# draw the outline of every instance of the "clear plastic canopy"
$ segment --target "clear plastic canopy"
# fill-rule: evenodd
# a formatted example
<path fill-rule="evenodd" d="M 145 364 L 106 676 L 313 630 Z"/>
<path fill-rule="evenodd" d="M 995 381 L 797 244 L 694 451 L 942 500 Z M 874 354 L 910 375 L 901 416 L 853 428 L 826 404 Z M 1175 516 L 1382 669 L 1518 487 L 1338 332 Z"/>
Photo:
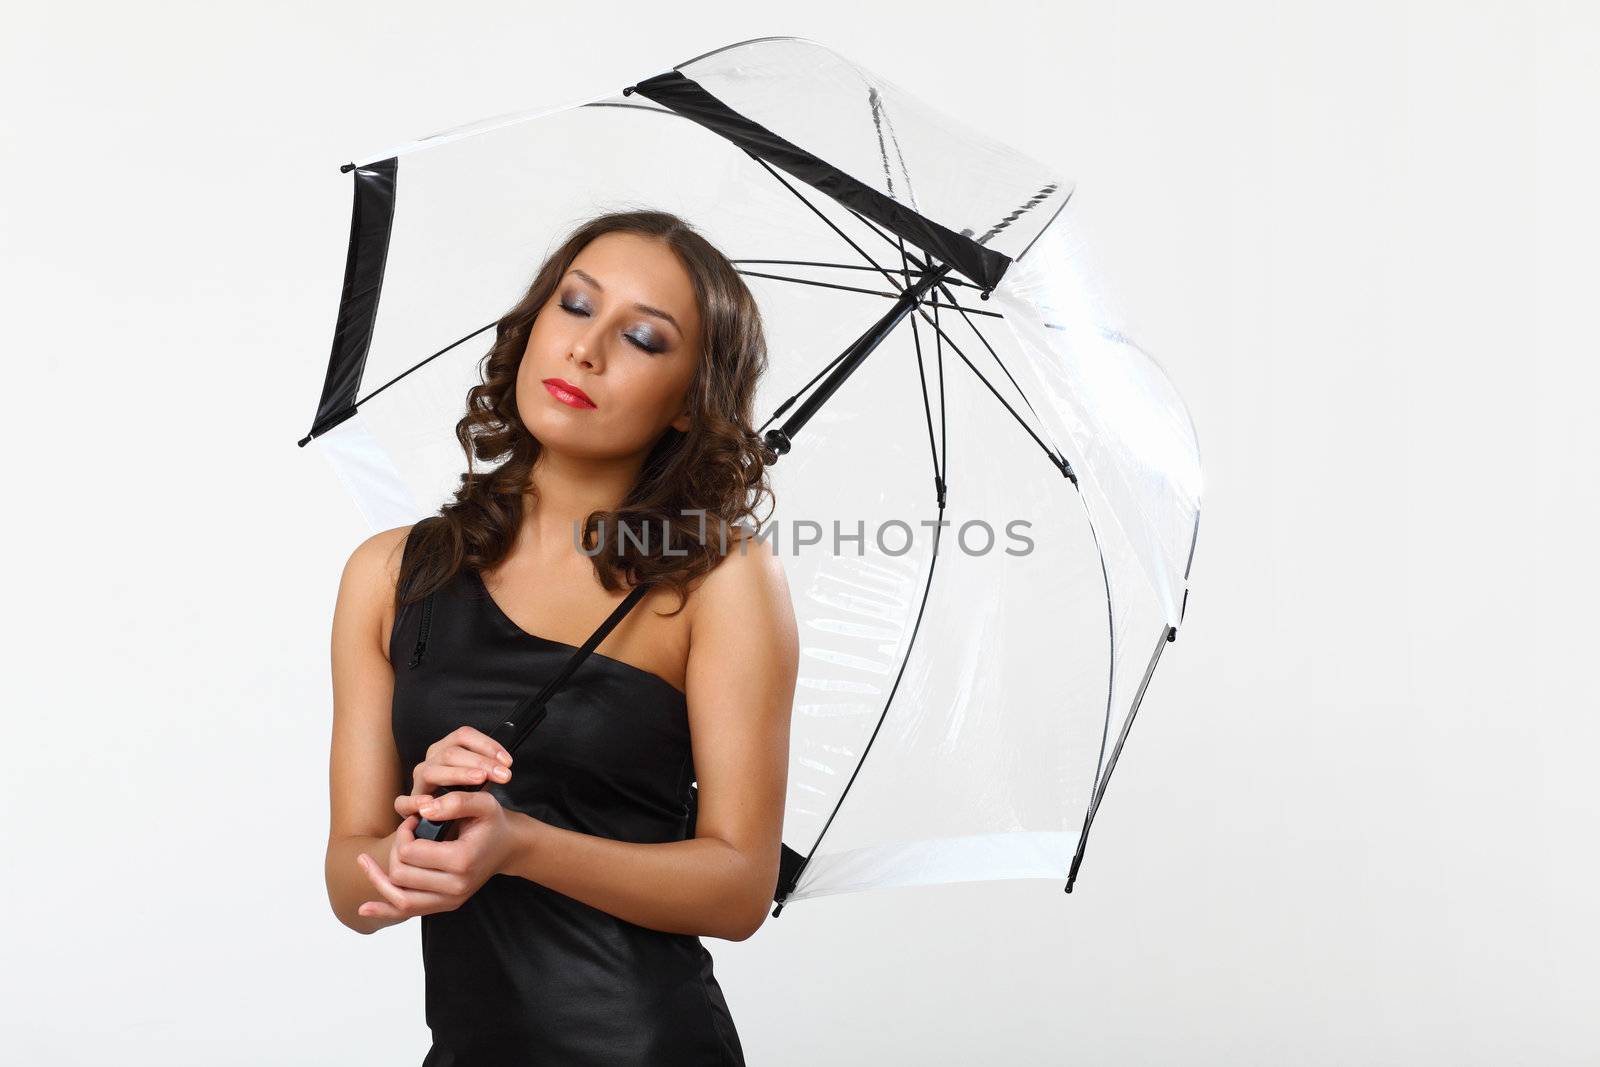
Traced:
<path fill-rule="evenodd" d="M 1094 810 L 1161 652 L 1180 621 L 1197 528 L 1201 477 L 1196 436 L 1183 402 L 1159 366 L 1108 320 L 1077 236 L 1071 184 L 1024 154 L 955 122 L 829 49 L 801 38 L 767 38 L 721 48 L 613 94 L 457 127 L 355 164 L 355 209 L 339 325 L 309 442 L 329 458 L 375 530 L 414 522 L 446 502 L 466 464 L 453 433 L 498 319 L 522 295 L 540 263 L 586 217 L 640 206 L 678 213 L 735 261 L 761 306 L 771 360 L 756 403 L 762 418 L 806 388 L 924 272 L 948 265 L 949 272 L 823 405 L 770 471 L 777 506 L 770 520 L 794 597 L 803 650 L 793 713 L 781 902 L 883 886 L 1004 878 L 1068 880 L 1075 875 Z"/>

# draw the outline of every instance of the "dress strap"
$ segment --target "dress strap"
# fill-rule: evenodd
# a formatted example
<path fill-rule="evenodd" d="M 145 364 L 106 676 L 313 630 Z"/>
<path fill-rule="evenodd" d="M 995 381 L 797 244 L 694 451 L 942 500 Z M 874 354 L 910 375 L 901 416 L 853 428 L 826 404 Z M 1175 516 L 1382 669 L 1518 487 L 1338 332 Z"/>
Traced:
<path fill-rule="evenodd" d="M 548 701 L 570 678 L 582 663 L 625 616 L 654 585 L 654 581 L 644 581 L 635 586 L 591 635 L 565 662 L 560 670 L 536 692 L 524 697 L 489 735 L 513 754 L 546 716 Z M 414 834 L 417 838 L 429 840 L 450 840 L 455 834 L 455 819 L 437 823 L 420 816 Z M 483 784 L 465 786 L 443 786 L 433 795 L 440 796 L 450 791 L 482 789 Z"/>
<path fill-rule="evenodd" d="M 507 717 L 490 735 L 513 753 L 545 716 L 548 699 L 567 682 L 583 662 L 654 584 L 647 581 L 636 585 L 589 637 L 565 662 L 560 670 L 539 690 L 521 700 Z"/>

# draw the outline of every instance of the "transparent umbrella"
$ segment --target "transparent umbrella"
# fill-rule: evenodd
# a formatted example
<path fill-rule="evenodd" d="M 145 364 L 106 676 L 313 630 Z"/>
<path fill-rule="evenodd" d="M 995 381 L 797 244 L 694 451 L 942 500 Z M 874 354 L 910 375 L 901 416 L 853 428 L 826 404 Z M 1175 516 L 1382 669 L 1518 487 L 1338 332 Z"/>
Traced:
<path fill-rule="evenodd" d="M 1071 205 L 1073 185 L 1025 155 L 930 108 L 903 90 L 816 42 L 783 36 L 729 44 L 610 94 L 463 125 L 352 163 L 354 205 L 345 278 L 329 365 L 306 444 L 325 455 L 375 531 L 433 514 L 458 483 L 464 461 L 453 432 L 499 319 L 521 295 L 538 264 L 585 217 L 642 206 L 678 213 L 733 259 L 759 301 L 770 359 L 758 399 L 766 439 L 781 456 L 770 471 L 777 506 L 765 531 L 779 542 L 801 631 L 778 904 L 867 888 L 1007 878 L 1063 879 L 1070 893 L 1093 819 L 1160 656 L 1182 620 L 1198 524 L 1201 473 L 1196 433 L 1184 404 L 1164 371 L 1110 320 Z"/>

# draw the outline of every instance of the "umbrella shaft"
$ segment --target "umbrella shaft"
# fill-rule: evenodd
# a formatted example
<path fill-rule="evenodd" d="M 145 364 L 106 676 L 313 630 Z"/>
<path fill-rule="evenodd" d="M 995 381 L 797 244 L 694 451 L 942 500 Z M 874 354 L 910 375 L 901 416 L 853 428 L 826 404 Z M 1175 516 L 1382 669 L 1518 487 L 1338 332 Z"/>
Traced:
<path fill-rule="evenodd" d="M 933 287 L 943 280 L 952 268 L 946 263 L 935 270 L 921 276 L 917 282 L 903 291 L 886 314 L 853 343 L 835 368 L 784 422 L 780 428 L 768 431 L 765 436 L 766 443 L 780 456 L 789 450 L 794 436 L 859 366 L 887 337 L 899 323 Z"/>

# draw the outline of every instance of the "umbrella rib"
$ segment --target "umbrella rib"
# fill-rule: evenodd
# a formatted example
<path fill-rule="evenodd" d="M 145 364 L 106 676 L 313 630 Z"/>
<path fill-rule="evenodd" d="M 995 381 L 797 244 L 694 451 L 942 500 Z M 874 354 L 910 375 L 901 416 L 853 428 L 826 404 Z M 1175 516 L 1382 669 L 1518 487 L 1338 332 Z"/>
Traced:
<path fill-rule="evenodd" d="M 940 436 L 945 445 L 945 455 L 941 457 L 939 448 L 934 444 L 933 423 L 919 334 L 915 318 L 911 319 L 914 347 L 916 354 L 926 424 L 928 428 L 931 458 L 934 469 L 938 499 L 938 515 L 940 522 L 936 522 L 928 575 L 911 633 L 893 685 L 874 728 L 863 749 L 862 753 L 826 821 L 793 876 L 793 881 L 797 882 L 801 873 L 810 862 L 843 805 L 844 800 L 863 766 L 873 744 L 881 729 L 910 658 L 911 651 L 925 611 L 937 557 L 945 503 L 944 465 L 948 460 L 947 425 L 945 406 L 946 394 L 943 375 L 943 343 L 947 341 L 957 355 L 989 390 L 1018 424 L 1046 454 L 1054 466 L 1076 485 L 1077 478 L 1070 465 L 1059 452 L 1046 443 L 954 342 L 938 323 L 939 302 L 935 300 L 916 302 L 929 304 L 933 310 L 933 317 L 917 308 L 920 315 L 930 323 L 935 333 L 935 349 L 939 357 L 938 366 L 940 377 Z M 869 263 L 871 268 L 857 267 L 852 269 L 875 269 L 886 278 L 899 294 L 903 289 L 889 272 L 875 261 L 872 256 L 763 160 L 753 153 L 747 153 L 793 194 Z M 1034 416 L 1038 418 L 1038 413 L 1027 395 L 993 347 L 972 320 L 969 311 L 1003 319 L 1003 314 L 963 308 L 948 287 L 940 286 L 952 307 L 961 312 L 968 325 L 978 337 Z M 901 258 L 901 270 L 906 280 L 905 288 L 909 288 L 911 271 L 908 262 L 914 262 L 918 265 L 917 275 L 928 273 L 931 269 L 929 265 L 906 251 L 903 239 L 898 238 L 891 240 L 888 235 L 854 209 L 844 205 L 862 224 L 899 250 Z M 840 284 L 741 270 L 741 274 L 830 288 L 892 298 L 897 295 Z M 762 430 L 782 413 L 845 357 L 843 352 L 832 360 L 792 397 L 779 407 L 767 421 L 762 424 Z M 1099 763 L 1104 757 L 1105 734 L 1109 724 L 1110 708 L 1109 695 L 1100 756 L 1097 760 L 1097 780 Z M 985 239 L 1002 230 L 1009 219 L 985 235 Z M 1080 856 L 1087 829 L 1087 823 L 1078 845 Z M 882 140 L 880 131 L 880 153 L 882 148 Z M 1077 863 L 1075 859 L 1073 870 L 1075 874 Z M 1102 569 L 1104 573 L 1104 560 L 1102 554 Z M 1094 814 L 1092 807 L 1088 818 Z M 777 906 L 781 912 L 782 901 Z M 1108 589 L 1108 612 L 1110 607 Z M 787 891 L 794 889 L 792 883 Z"/>
<path fill-rule="evenodd" d="M 480 328 L 453 342 L 397 375 L 384 384 L 353 403 L 351 407 L 356 408 L 394 384 L 439 356 L 455 348 L 497 325 L 497 320 Z"/>
<path fill-rule="evenodd" d="M 912 318 L 911 322 L 913 342 L 928 434 L 938 500 L 941 508 L 944 504 L 946 485 L 944 479 L 945 466 L 939 447 L 934 438 L 933 418 L 929 400 L 925 368 L 916 320 Z M 941 399 L 940 429 L 942 438 L 945 429 L 943 384 L 941 374 Z M 909 273 L 902 241 L 902 269 Z"/>
<path fill-rule="evenodd" d="M 1004 373 L 1035 417 L 1043 429 L 1043 421 L 1025 391 L 1016 380 L 998 353 L 968 316 L 967 323 L 974 333 L 984 345 L 996 363 Z M 963 308 L 958 303 L 954 303 L 955 297 L 947 291 L 945 295 L 952 300 L 954 306 L 966 317 L 970 309 Z"/>
<path fill-rule="evenodd" d="M 946 405 L 947 388 L 945 379 L 942 338 L 936 332 L 935 337 L 936 367 L 938 372 L 940 407 L 940 452 L 943 465 L 948 463 L 948 446 L 947 431 L 948 423 Z M 935 306 L 933 317 L 936 324 L 938 320 L 938 310 Z M 915 319 L 912 326 L 915 330 Z"/>
<path fill-rule="evenodd" d="M 1070 465 L 1060 454 L 1047 445 L 974 364 L 965 355 L 960 348 L 934 320 L 928 320 L 938 334 L 947 342 L 957 355 L 983 383 L 1023 429 L 1041 448 L 1057 468 L 1076 485 L 1077 478 Z M 928 319 L 927 315 L 923 312 L 923 318 Z"/>
<path fill-rule="evenodd" d="M 753 153 L 746 153 L 803 203 L 827 225 L 854 249 L 875 269 L 900 291 L 897 282 L 888 270 L 876 262 L 871 255 L 814 205 L 806 196 L 796 189 L 765 161 Z M 1019 423 L 1051 458 L 1054 464 L 1076 482 L 1076 477 L 1070 472 L 1070 467 L 1047 446 L 1020 417 L 986 379 L 966 358 L 952 340 L 951 345 L 979 378 L 984 382 Z M 842 352 L 824 367 L 794 395 L 789 398 L 774 411 L 758 430 L 760 432 L 794 403 L 844 357 Z M 875 225 L 854 209 L 846 206 L 847 210 L 872 231 L 891 244 L 896 244 Z M 932 270 L 928 263 L 905 251 L 902 241 L 898 246 L 904 259 L 908 259 L 919 266 L 919 274 Z M 942 359 L 940 363 L 941 379 L 941 413 L 944 409 Z M 801 282 L 805 284 L 828 285 L 828 283 L 813 282 L 800 279 L 781 279 Z M 949 339 L 938 326 L 936 320 L 931 320 L 939 336 Z M 996 317 L 1005 317 L 997 313 L 977 312 L 981 314 L 990 314 Z M 858 290 L 876 295 L 885 295 L 868 290 Z M 946 290 L 946 294 L 953 301 L 953 296 Z M 840 286 L 830 286 L 841 288 L 851 288 Z"/>
<path fill-rule="evenodd" d="M 969 309 L 959 304 L 954 295 L 945 289 L 945 295 L 951 300 L 951 306 L 960 311 L 966 319 L 968 325 L 984 345 L 1035 417 L 1038 418 L 1038 413 L 1028 396 L 1006 366 L 994 348 L 969 317 L 969 313 L 973 313 L 1003 318 L 1004 316 L 998 313 L 986 312 L 979 309 Z M 890 238 L 870 221 L 857 215 L 865 225 L 877 232 L 887 241 Z M 939 287 L 944 290 L 942 282 Z M 1055 452 L 1059 456 L 1059 448 Z M 904 254 L 902 242 L 902 254 Z"/>
<path fill-rule="evenodd" d="M 1080 502 L 1084 507 L 1086 521 L 1093 540 L 1102 575 L 1102 585 L 1105 598 L 1108 633 L 1108 658 L 1107 691 L 1102 722 L 1102 734 L 1091 785 L 1090 803 L 1085 812 L 1085 820 L 1075 852 L 1075 857 L 1068 874 L 1066 891 L 1070 892 L 1078 865 L 1077 855 L 1082 851 L 1095 806 L 1094 793 L 1099 786 L 1104 768 L 1114 699 L 1117 663 L 1115 618 L 1111 587 L 1105 555 L 1094 520 L 1086 501 L 1080 496 Z"/>
<path fill-rule="evenodd" d="M 925 611 L 936 564 L 945 507 L 940 505 L 934 530 L 927 577 L 915 620 L 908 639 L 905 653 L 874 729 L 864 745 L 862 753 L 821 830 L 816 837 L 794 877 L 796 881 L 810 861 L 841 808 L 844 800 L 863 766 L 873 744 L 881 729 L 910 659 L 911 651 Z"/>
<path fill-rule="evenodd" d="M 761 157 L 753 152 L 746 150 L 746 154 L 763 168 L 786 189 L 799 199 L 810 210 L 857 252 L 893 286 L 898 285 L 893 276 L 879 264 L 856 242 Z M 779 405 L 756 432 L 761 433 L 775 419 L 782 414 L 846 357 L 848 349 L 832 359 L 798 391 Z M 851 214 L 860 219 L 859 215 L 851 208 Z"/>
<path fill-rule="evenodd" d="M 969 318 L 968 325 L 984 344 L 1013 385 L 1030 410 L 1037 417 L 1038 413 L 1032 404 L 1026 393 L 1016 381 L 991 345 Z M 946 289 L 944 294 L 953 302 L 949 305 L 961 311 L 965 314 L 971 313 L 1000 318 L 1005 318 L 1004 314 L 963 307 L 957 301 L 953 294 Z M 872 221 L 862 216 L 852 209 L 848 209 L 867 227 L 884 239 L 887 243 L 895 244 L 898 238 L 893 239 Z M 1048 327 L 1060 329 L 1056 324 L 1044 323 Z M 964 283 L 957 280 L 958 284 L 972 285 L 970 283 Z M 913 262 L 921 263 L 912 256 Z M 942 282 L 939 288 L 944 288 Z M 903 246 L 902 242 L 902 253 L 904 256 Z"/>
<path fill-rule="evenodd" d="M 734 264 L 750 263 L 761 264 L 795 265 L 825 267 L 840 270 L 860 270 L 871 271 L 879 268 L 866 265 L 817 261 L 780 259 L 741 258 L 729 260 Z M 983 288 L 969 281 L 947 275 L 944 283 L 958 286 L 976 289 Z M 934 272 L 930 269 L 921 269 L 901 270 L 902 274 L 908 273 L 917 276 Z"/>
<path fill-rule="evenodd" d="M 1054 465 L 1076 484 L 1076 477 L 1067 461 L 1042 440 L 1037 434 L 965 355 L 934 320 L 929 320 L 936 332 L 948 342 L 962 360 L 995 396 L 1024 430 L 1041 448 L 1051 460 Z M 898 289 L 898 283 L 889 271 L 874 260 L 872 256 L 787 181 L 763 159 L 753 153 L 746 153 L 761 166 L 821 219 Z M 838 363 L 841 354 L 820 372 L 797 393 L 787 401 L 762 425 L 766 426 L 825 374 L 827 369 Z M 853 209 L 846 206 L 847 210 L 871 230 L 892 244 L 887 235 Z M 902 254 L 924 270 L 928 270 L 927 263 L 904 251 L 902 246 Z M 1027 397 L 1018 387 L 1018 391 L 1027 402 Z M 927 319 L 926 313 L 920 313 Z"/>
<path fill-rule="evenodd" d="M 1173 628 L 1169 625 L 1164 627 L 1133 700 L 1128 717 L 1124 722 L 1115 746 L 1102 774 L 1097 771 L 1097 783 L 1068 875 L 1065 891 L 1070 892 L 1075 881 L 1083 856 L 1090 828 L 1131 728 L 1161 654 L 1168 641 Z M 1107 721 L 1109 725 L 1110 710 L 1108 697 Z"/>
<path fill-rule="evenodd" d="M 740 269 L 738 273 L 744 276 L 765 278 L 839 290 L 896 299 L 899 294 L 828 282 Z M 1003 313 L 986 311 L 979 309 L 966 308 L 956 303 L 941 305 L 976 314 L 999 318 L 1004 318 Z M 933 300 L 924 300 L 918 302 L 926 307 L 934 304 Z"/>
<path fill-rule="evenodd" d="M 1027 405 L 1030 411 L 1038 418 L 1038 413 L 1032 404 L 1026 393 L 1012 375 L 993 347 L 989 343 L 986 338 L 972 321 L 967 317 L 967 323 L 974 333 L 982 341 L 986 348 L 1016 389 L 1018 394 Z M 1071 477 L 1076 485 L 1076 477 L 1070 473 L 1070 465 L 1066 465 L 1066 461 L 1059 453 L 1059 448 L 1053 451 L 1049 446 L 1045 446 L 1042 440 L 1035 434 L 1024 423 L 1024 428 L 1029 430 L 1030 435 L 1044 447 L 1047 453 L 1051 453 L 1052 457 L 1057 463 L 1058 468 L 1065 466 L 1064 473 Z M 995 394 L 1004 405 L 1004 399 L 999 397 L 998 393 L 990 383 L 976 369 L 965 357 L 951 340 L 951 346 L 956 349 L 958 355 L 962 355 L 963 361 L 968 362 L 968 366 L 974 370 L 984 382 Z M 955 297 L 946 289 L 945 294 L 952 302 L 951 306 L 963 312 L 964 316 L 969 310 L 980 314 L 994 314 L 975 309 L 967 309 L 955 301 Z M 863 218 L 857 214 L 863 223 L 890 243 L 894 243 L 887 234 L 883 232 L 869 220 Z M 1013 416 L 1018 418 L 1018 422 L 1022 421 L 1015 411 L 1012 411 Z M 938 330 L 937 322 L 934 321 L 935 330 Z M 1012 410 L 1009 404 L 1006 404 L 1008 411 Z M 906 254 L 904 251 L 902 241 L 902 255 Z M 916 262 L 915 257 L 911 257 L 914 262 Z M 948 339 L 947 335 L 940 333 Z M 928 317 L 924 314 L 924 318 Z"/>
<path fill-rule="evenodd" d="M 1145 674 L 1138 693 L 1135 697 L 1130 714 L 1124 725 L 1108 765 L 1105 754 L 1115 690 L 1115 630 L 1114 615 L 1112 609 L 1110 587 L 1104 554 L 1099 548 L 1098 535 L 1091 518 L 1090 528 L 1095 540 L 1102 571 L 1102 576 L 1106 597 L 1109 638 L 1109 657 L 1110 665 L 1106 703 L 1103 719 L 1101 744 L 1097 755 L 1093 793 L 1069 871 L 1065 889 L 1070 892 L 1074 884 L 1084 853 L 1087 837 L 1110 776 L 1127 736 L 1133 720 L 1163 646 L 1171 636 L 1171 627 L 1165 630 Z M 940 286 L 957 310 L 961 311 L 969 327 L 984 345 L 996 363 L 1000 367 L 1036 418 L 1038 414 L 1027 395 L 993 347 L 967 314 L 967 310 L 961 307 L 952 294 L 941 282 Z M 947 427 L 943 410 L 944 398 L 942 348 L 938 343 L 943 339 L 947 339 L 937 322 L 938 306 L 937 302 L 931 302 L 934 308 L 934 315 L 932 323 L 936 332 L 935 338 L 936 349 L 941 356 L 939 366 L 941 377 L 941 437 Z M 918 362 L 919 378 L 922 382 L 925 414 L 928 408 L 926 383 L 923 371 L 920 343 L 920 337 L 914 317 L 911 321 Z M 1010 407 L 981 373 L 976 369 L 955 344 L 951 340 L 951 346 L 973 371 L 1007 408 L 1021 424 L 1021 418 Z M 936 478 L 940 496 L 940 506 L 941 518 L 943 513 L 945 488 L 939 462 L 935 451 Z M 897 237 L 895 241 L 890 242 L 896 244 L 900 251 L 902 260 L 902 270 L 907 272 L 906 262 L 907 256 L 904 246 L 904 242 Z M 888 241 L 889 237 L 869 220 L 861 217 L 858 213 L 852 212 L 867 226 Z M 1064 472 L 1076 482 L 1076 478 L 1072 475 L 1070 466 L 1058 452 L 1052 458 L 1058 460 L 1058 466 L 1064 466 Z M 1046 224 L 1046 229 L 1060 213 L 1072 195 L 1071 189 Z M 932 447 L 932 427 L 931 414 L 927 414 L 930 436 L 930 447 Z M 1004 226 L 993 229 L 981 240 L 986 240 Z M 1023 251 L 1027 251 L 1037 239 L 1037 234 Z M 1043 447 L 1043 442 L 1029 430 L 1030 434 Z M 844 798 L 841 794 L 840 805 Z M 885 161 L 887 175 L 887 158 Z M 863 763 L 866 756 L 863 752 Z M 1024 424 L 1024 430 L 1029 428 Z M 823 832 L 827 829 L 825 825 Z"/>
<path fill-rule="evenodd" d="M 895 284 L 895 280 L 891 274 L 874 260 L 866 251 L 786 180 L 763 159 L 753 153 L 747 152 L 752 158 L 794 195 L 853 248 L 869 263 L 889 280 L 891 284 Z M 855 210 L 847 207 L 853 216 L 861 217 Z"/>
<path fill-rule="evenodd" d="M 882 727 L 908 663 L 926 606 L 936 562 L 946 503 L 946 488 L 943 477 L 947 448 L 942 351 L 936 335 L 936 349 L 940 354 L 940 437 L 944 445 L 944 456 L 934 442 L 933 423 L 917 324 L 912 318 L 911 323 L 930 447 L 931 461 L 934 470 L 938 512 L 927 578 L 916 617 L 892 687 L 884 702 L 880 715 L 844 788 L 837 799 L 826 821 L 793 876 L 795 883 L 813 857 L 840 810 L 849 790 L 859 774 Z M 901 243 L 902 269 L 909 275 L 906 263 L 907 255 Z M 773 915 L 780 914 L 782 906 L 781 901 Z M 794 887 L 791 883 L 784 896 Z"/>
<path fill-rule="evenodd" d="M 888 244 L 902 248 L 902 254 L 919 267 L 919 273 L 924 273 L 929 269 L 928 264 L 914 254 L 905 252 L 898 236 L 892 237 L 874 222 L 852 208 L 845 204 L 845 209 L 866 227 L 881 238 Z M 984 287 L 968 282 L 960 282 L 965 285 L 982 290 Z"/>

